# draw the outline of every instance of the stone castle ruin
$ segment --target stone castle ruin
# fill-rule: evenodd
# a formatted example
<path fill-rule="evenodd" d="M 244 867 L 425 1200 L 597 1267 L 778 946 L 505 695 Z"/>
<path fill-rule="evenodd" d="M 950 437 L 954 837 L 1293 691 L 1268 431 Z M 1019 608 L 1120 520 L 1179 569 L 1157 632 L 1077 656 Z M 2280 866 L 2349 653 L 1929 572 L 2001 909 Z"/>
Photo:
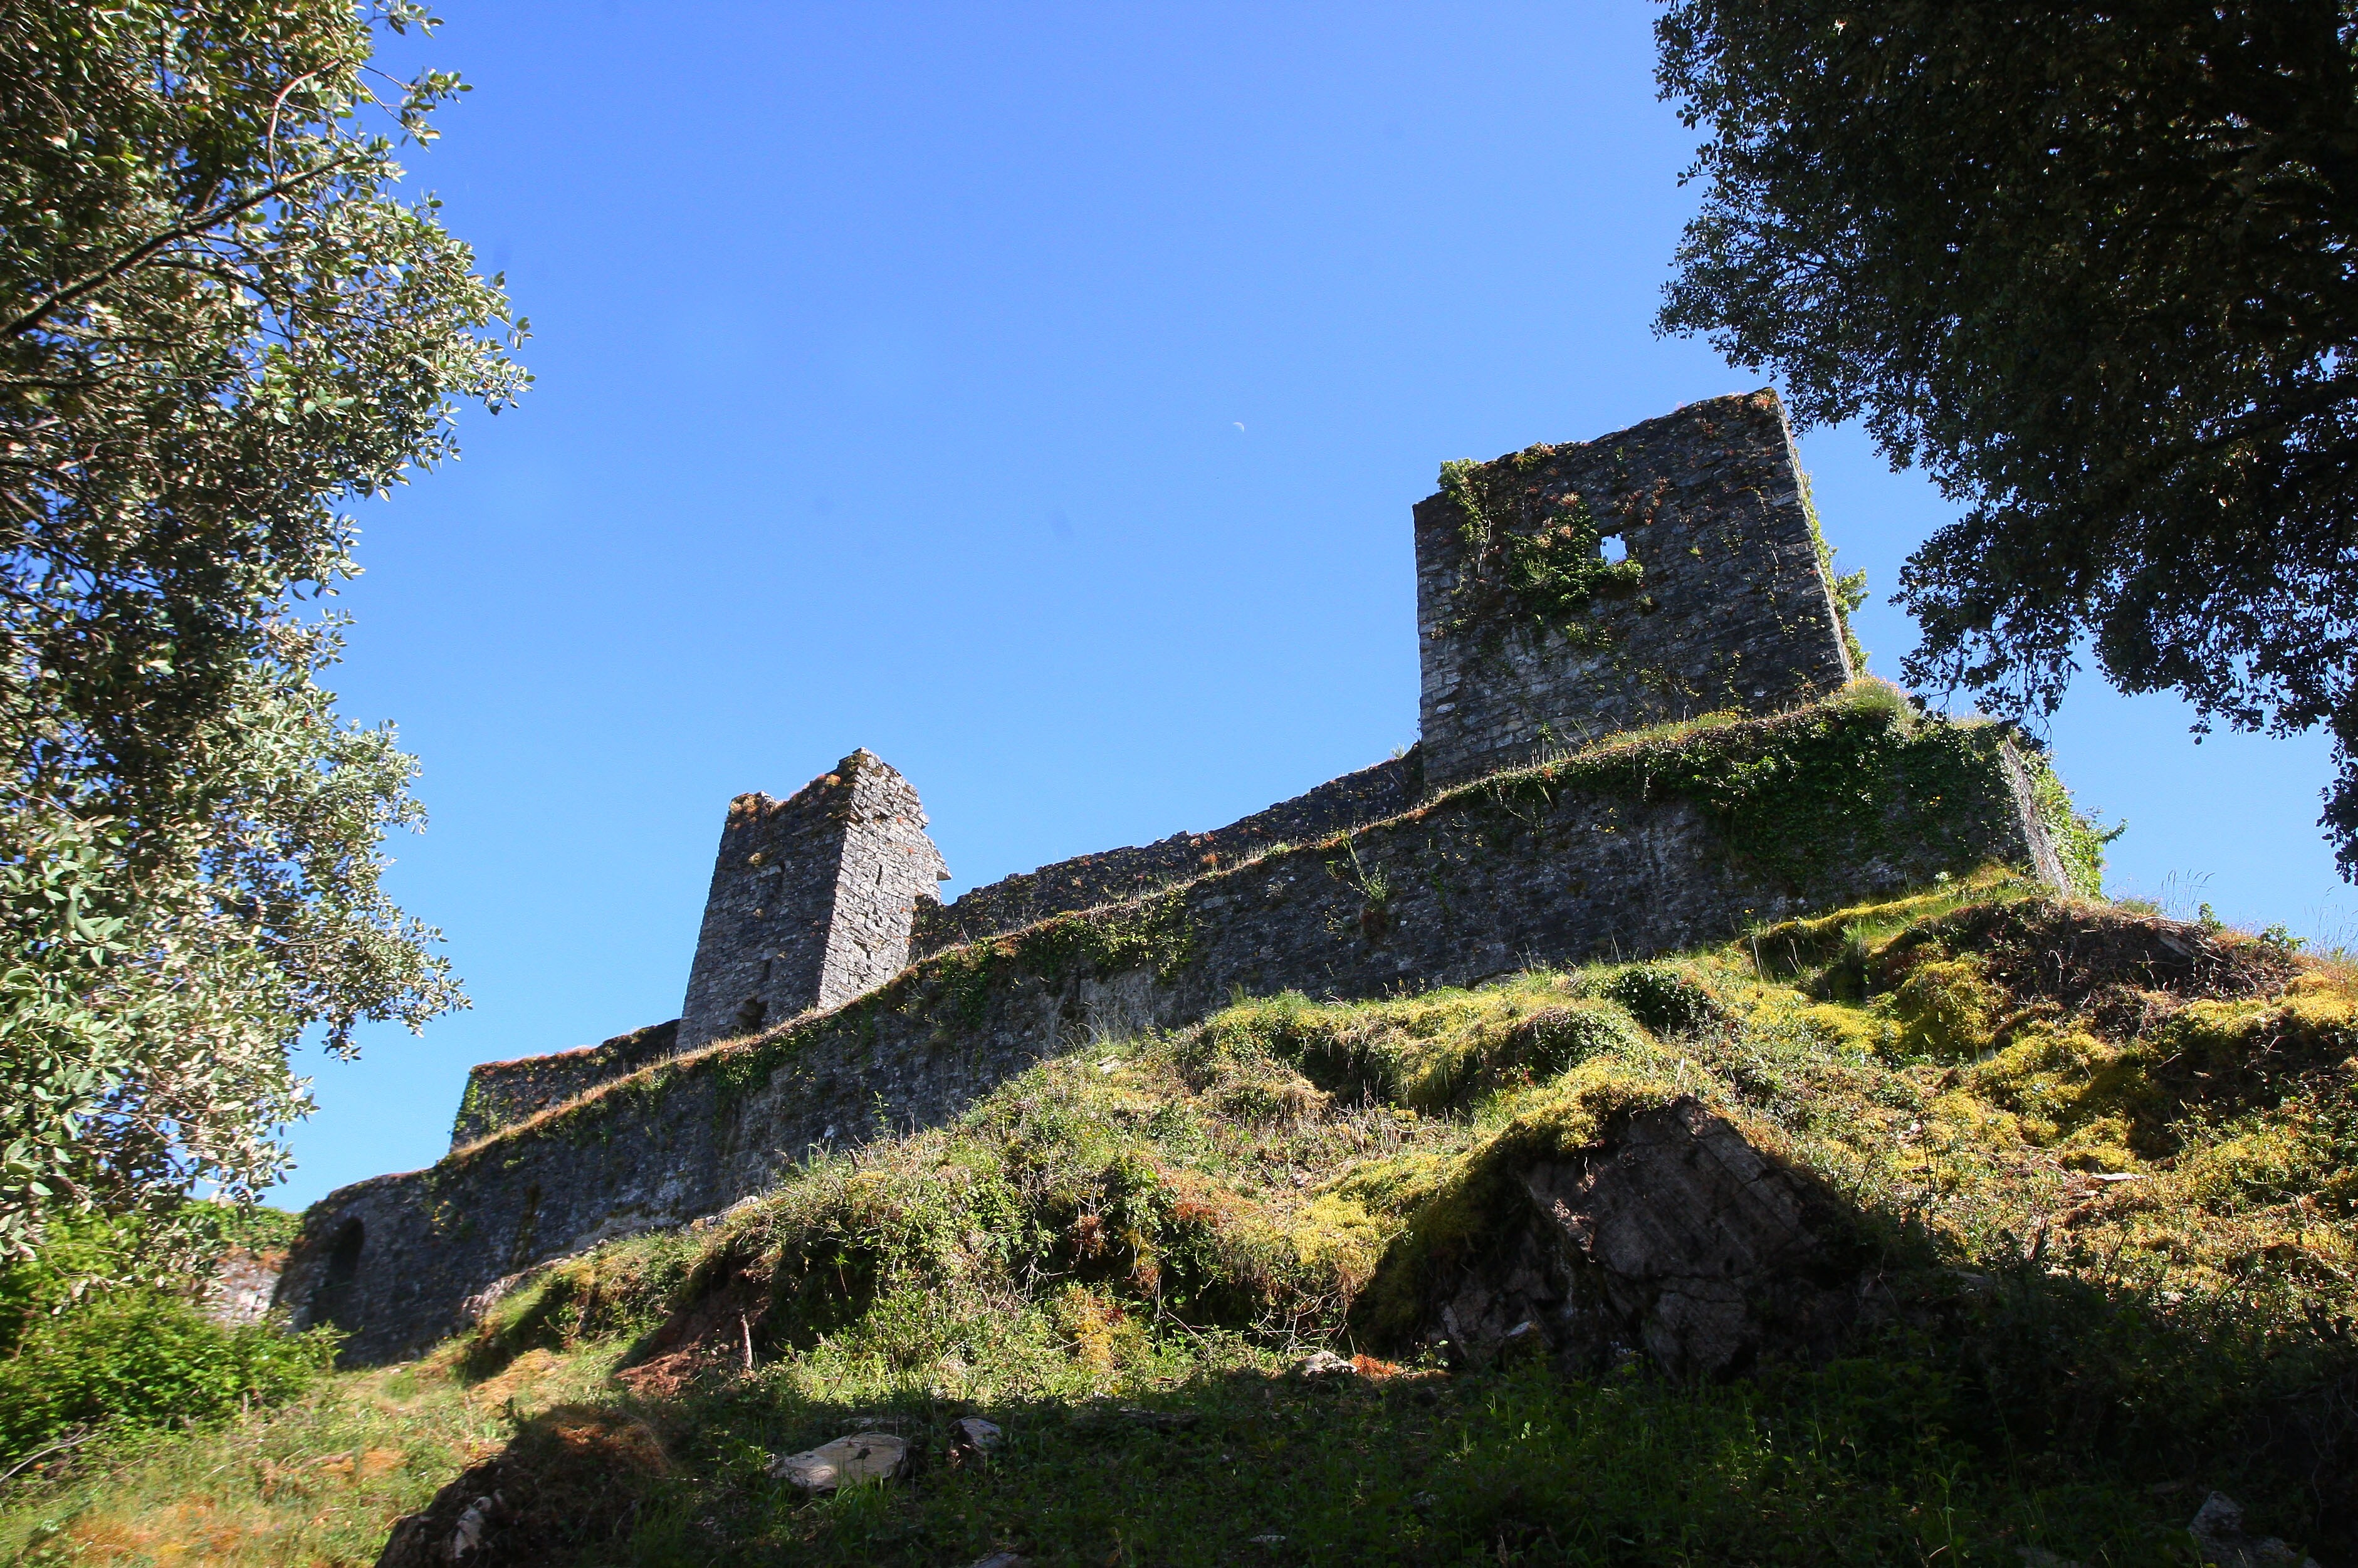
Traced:
<path fill-rule="evenodd" d="M 940 903 L 936 884 L 950 873 L 929 838 L 915 790 L 894 770 L 863 749 L 782 803 L 759 793 L 738 797 L 729 807 L 679 1023 L 678 1045 L 686 1049 L 759 1030 L 765 1022 L 846 1002 L 884 982 L 908 965 L 914 915 L 921 905 Z"/>
<path fill-rule="evenodd" d="M 914 786 L 876 755 L 858 750 L 785 800 L 743 795 L 729 805 L 680 1018 L 588 1048 L 475 1068 L 444 1162 L 343 1188 L 313 1206 L 277 1295 L 295 1323 L 338 1322 L 356 1360 L 396 1357 L 450 1332 L 533 1266 L 619 1235 L 698 1219 L 764 1189 L 795 1160 L 911 1122 L 940 1119 L 1031 1064 L 1099 1038 L 1199 1021 L 1240 990 L 1354 997 L 1466 983 L 1531 965 L 1646 955 L 1725 938 L 1747 924 L 2002 863 L 2063 883 L 2020 756 L 2001 727 L 1927 724 L 1855 788 L 1780 803 L 1778 832 L 1763 833 L 1683 763 L 1700 745 L 1838 747 L 1847 726 L 1886 722 L 1839 707 L 1854 665 L 1779 403 L 1764 392 L 1706 401 L 1606 437 L 1445 468 L 1442 492 L 1414 506 L 1422 734 L 1412 751 L 1217 830 L 1076 858 L 939 901 L 944 866 Z M 1709 714 L 1710 728 L 1599 748 L 1608 738 Z"/>
<path fill-rule="evenodd" d="M 1483 466 L 1452 465 L 1451 484 L 1414 508 L 1422 687 L 1420 719 L 1426 780 L 1445 786 L 1530 762 L 1538 747 L 1571 748 L 1621 731 L 1710 712 L 1772 713 L 1844 686 L 1854 674 L 1783 414 L 1772 394 L 1705 402 L 1592 442 L 1533 447 Z"/>

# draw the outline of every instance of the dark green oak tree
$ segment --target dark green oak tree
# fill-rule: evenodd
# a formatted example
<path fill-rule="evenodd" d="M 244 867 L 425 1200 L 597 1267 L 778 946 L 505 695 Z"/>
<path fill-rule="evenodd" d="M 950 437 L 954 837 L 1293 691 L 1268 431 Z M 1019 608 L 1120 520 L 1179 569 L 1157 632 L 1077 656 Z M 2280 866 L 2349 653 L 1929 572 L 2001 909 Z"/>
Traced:
<path fill-rule="evenodd" d="M 370 64 L 379 30 L 430 28 L 432 17 L 402 0 L 0 0 L 0 1249 L 21 1250 L 59 1212 L 173 1210 L 191 1189 L 246 1196 L 284 1167 L 280 1130 L 308 1105 L 289 1054 L 308 1030 L 345 1054 L 362 1020 L 419 1022 L 463 1000 L 427 929 L 402 914 L 380 887 L 384 833 L 421 819 L 393 732 L 341 722 L 319 678 L 338 653 L 341 620 L 319 601 L 355 571 L 348 505 L 452 454 L 451 416 L 464 402 L 503 406 L 526 379 L 509 356 L 524 327 L 424 196 L 401 194 L 395 150 L 430 139 L 429 114 L 462 87 L 442 72 L 396 81 Z"/>
<path fill-rule="evenodd" d="M 2210 724 L 2284 733 L 2326 726 L 2340 764 L 2323 815 L 2345 876 L 2358 881 L 2358 10 L 2344 0 L 2126 0 L 2120 4 L 1987 4 L 1974 0 L 1671 0 L 1658 20 L 1660 85 L 1707 138 L 1693 175 L 1706 183 L 1659 322 L 1667 330 L 1704 333 L 1736 362 L 1776 370 L 1803 423 L 1861 418 L 1894 463 L 1919 463 L 1966 510 L 1909 558 L 1898 596 L 1924 629 L 1907 676 L 1932 687 L 1969 688 L 2008 715 L 2051 712 L 2084 654 L 2125 691 L 2180 691 Z"/>

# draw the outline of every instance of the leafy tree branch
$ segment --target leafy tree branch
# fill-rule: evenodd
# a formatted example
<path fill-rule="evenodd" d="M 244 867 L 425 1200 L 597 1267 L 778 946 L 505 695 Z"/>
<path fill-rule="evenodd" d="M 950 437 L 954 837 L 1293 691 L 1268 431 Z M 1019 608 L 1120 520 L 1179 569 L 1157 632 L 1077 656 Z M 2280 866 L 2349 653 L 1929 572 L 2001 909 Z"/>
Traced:
<path fill-rule="evenodd" d="M 2358 880 L 2358 9 L 2345 0 L 2038 5 L 1995 2 L 1671 0 L 1658 20 L 1661 87 L 1705 139 L 1691 176 L 1705 185 L 1659 321 L 1665 330 L 1704 333 L 1736 363 L 1776 370 L 1804 422 L 1861 418 L 1895 464 L 1920 463 L 1966 511 L 1911 557 L 1898 595 L 1925 632 L 1906 674 L 1933 687 L 1967 687 L 2012 714 L 2051 712 L 2085 657 L 2125 691 L 2177 690 L 2210 722 L 2280 733 L 2325 727 L 2340 765 L 2322 815 L 2345 875 Z"/>
<path fill-rule="evenodd" d="M 309 1033 L 347 1054 L 362 1022 L 422 1022 L 464 1001 L 432 932 L 384 893 L 384 835 L 424 822 L 394 731 L 346 724 L 319 678 L 338 655 L 342 621 L 316 604 L 358 570 L 346 506 L 453 456 L 459 406 L 505 407 L 529 381 L 509 355 L 527 330 L 426 196 L 402 197 L 396 149 L 431 139 L 430 113 L 464 85 L 431 70 L 383 94 L 368 62 L 377 29 L 431 28 L 432 16 L 410 0 L 0 0 L 0 1250 L 21 1250 L 60 1215 L 146 1212 L 166 1238 L 192 1190 L 248 1198 L 285 1169 L 282 1129 L 309 1108 L 289 1053 Z"/>

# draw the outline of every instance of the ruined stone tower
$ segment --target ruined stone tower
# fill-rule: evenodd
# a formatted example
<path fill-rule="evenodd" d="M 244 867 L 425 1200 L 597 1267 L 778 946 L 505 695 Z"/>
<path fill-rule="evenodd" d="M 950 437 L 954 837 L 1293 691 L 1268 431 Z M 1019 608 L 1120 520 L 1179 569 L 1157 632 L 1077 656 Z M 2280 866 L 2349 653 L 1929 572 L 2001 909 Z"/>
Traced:
<path fill-rule="evenodd" d="M 1427 785 L 1444 787 L 1630 729 L 1714 711 L 1772 712 L 1839 688 L 1853 674 L 1779 401 L 1768 390 L 1702 402 L 1590 442 L 1535 446 L 1482 465 L 1454 465 L 1453 483 L 1415 507 L 1422 766 Z"/>
<path fill-rule="evenodd" d="M 936 884 L 949 873 L 925 829 L 927 820 L 913 786 L 897 772 L 863 748 L 783 802 L 757 793 L 738 796 L 729 806 L 689 979 L 676 1044 L 683 1050 L 761 1029 L 816 1007 L 832 1007 L 862 994 L 904 968 L 917 906 L 939 901 Z"/>

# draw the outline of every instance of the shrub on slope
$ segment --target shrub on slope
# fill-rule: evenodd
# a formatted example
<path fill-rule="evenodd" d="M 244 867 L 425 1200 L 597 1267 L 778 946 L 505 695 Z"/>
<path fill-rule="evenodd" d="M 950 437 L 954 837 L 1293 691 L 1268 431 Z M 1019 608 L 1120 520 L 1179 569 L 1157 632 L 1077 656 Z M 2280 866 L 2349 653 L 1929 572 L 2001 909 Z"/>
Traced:
<path fill-rule="evenodd" d="M 275 1403 L 300 1390 L 325 1369 L 336 1348 L 332 1330 L 289 1336 L 267 1323 L 226 1326 L 199 1308 L 196 1280 L 168 1272 L 160 1282 L 136 1282 L 143 1265 L 153 1266 L 134 1221 L 98 1222 L 54 1227 L 41 1252 L 0 1268 L 0 1468 L 55 1444 L 103 1428 L 122 1432 L 209 1421 L 257 1402 Z M 225 1208 L 188 1229 L 215 1232 L 212 1250 L 282 1243 L 295 1222 L 292 1215 L 242 1216 Z"/>

